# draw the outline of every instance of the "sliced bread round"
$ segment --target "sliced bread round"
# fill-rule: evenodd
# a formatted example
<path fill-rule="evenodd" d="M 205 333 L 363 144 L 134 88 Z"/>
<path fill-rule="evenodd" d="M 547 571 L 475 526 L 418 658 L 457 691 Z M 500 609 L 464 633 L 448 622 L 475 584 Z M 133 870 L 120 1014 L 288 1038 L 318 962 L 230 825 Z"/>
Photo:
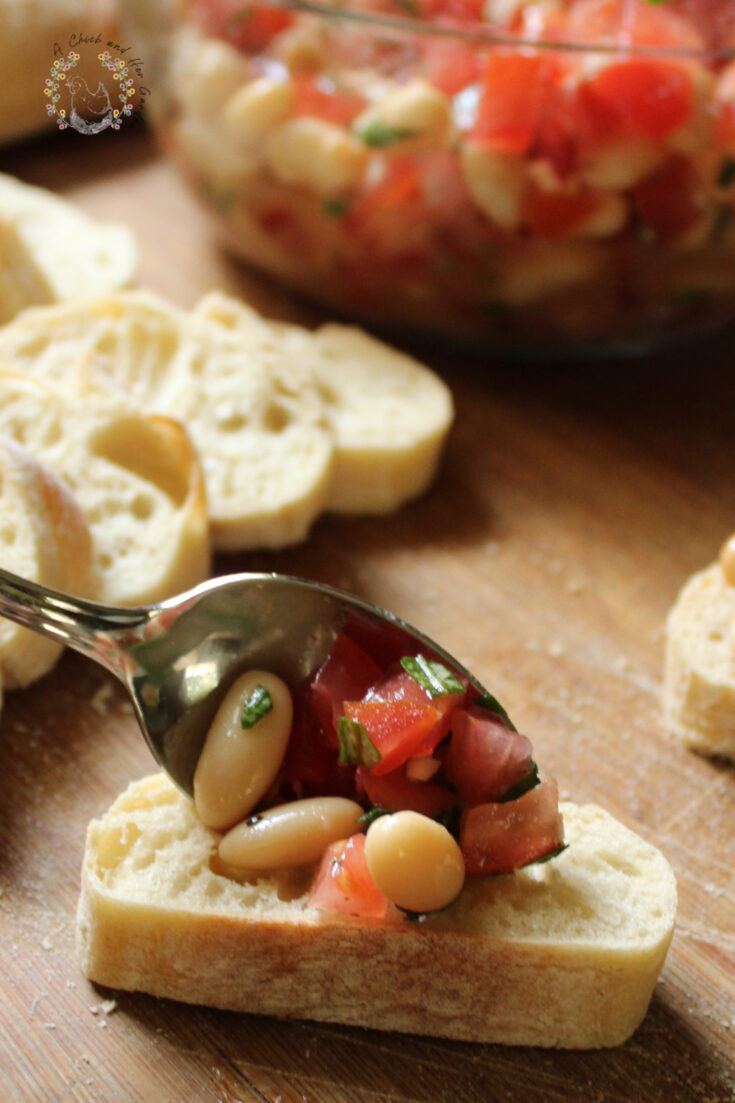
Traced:
<path fill-rule="evenodd" d="M 12 222 L 4 215 L 0 205 L 0 324 L 4 324 L 26 307 L 52 302 L 54 298 L 51 288 L 31 253 Z"/>
<path fill-rule="evenodd" d="M 335 464 L 326 508 L 347 513 L 388 513 L 425 491 L 432 481 L 454 416 L 451 391 L 432 370 L 355 327 L 328 323 L 313 333 L 296 325 L 271 323 L 272 339 L 278 343 L 283 359 L 296 361 L 313 374 L 335 436 Z M 245 343 L 262 341 L 263 320 L 245 304 L 215 292 L 199 301 L 194 311 L 239 333 Z"/>
<path fill-rule="evenodd" d="M 185 424 L 202 458 L 214 544 L 221 549 L 282 546 L 302 540 L 325 504 L 330 485 L 334 438 L 316 385 L 297 361 L 287 359 L 267 326 L 259 337 L 244 341 L 223 326 L 176 309 L 154 295 L 140 292 L 113 295 L 82 304 L 65 304 L 28 311 L 0 331 L 0 356 L 32 375 L 76 388 L 81 356 L 89 377 L 104 380 L 150 411 L 174 416 Z"/>
<path fill-rule="evenodd" d="M 23 446 L 71 488 L 85 516 L 92 535 L 93 561 L 93 595 L 103 603 L 131 605 L 153 602 L 172 595 L 209 577 L 210 562 L 205 492 L 198 458 L 185 430 L 174 420 L 146 415 L 119 395 L 95 387 L 72 392 L 11 371 L 0 370 L 0 432 Z"/>
<path fill-rule="evenodd" d="M 680 592 L 667 620 L 663 699 L 666 730 L 686 746 L 705 754 L 735 759 L 735 586 L 729 585 L 720 562 L 715 562 L 689 579 Z"/>
<path fill-rule="evenodd" d="M 0 436 L 0 567 L 33 582 L 75 595 L 89 595 L 92 587 L 92 542 L 89 529 L 82 510 L 68 486 L 49 470 L 37 462 L 29 452 L 7 436 Z M 0 679 L 7 689 L 23 687 L 40 678 L 51 669 L 62 650 L 61 645 L 0 617 Z"/>

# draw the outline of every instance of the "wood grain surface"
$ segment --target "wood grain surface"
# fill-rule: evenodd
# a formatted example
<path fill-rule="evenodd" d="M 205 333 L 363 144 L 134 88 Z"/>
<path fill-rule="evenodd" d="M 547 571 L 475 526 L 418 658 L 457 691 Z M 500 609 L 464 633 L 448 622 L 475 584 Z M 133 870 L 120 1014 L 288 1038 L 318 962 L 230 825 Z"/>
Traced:
<path fill-rule="evenodd" d="M 0 786 L 0 1079 L 3 1099 L 14 1101 L 204 1101 L 276 1103 L 563 1103 L 725 1103 L 735 1096 L 735 768 L 687 753 L 668 742 L 659 710 L 664 617 L 686 575 L 713 559 L 722 541 L 735 527 L 734 352 L 725 338 L 642 362 L 521 365 L 445 351 L 429 358 L 454 391 L 458 415 L 440 476 L 430 493 L 389 519 L 323 518 L 304 545 L 285 552 L 222 558 L 216 569 L 276 569 L 326 580 L 393 609 L 454 651 L 505 704 L 567 796 L 600 803 L 666 852 L 678 878 L 680 901 L 676 935 L 649 1014 L 632 1040 L 614 1051 L 580 1053 L 514 1050 L 219 1013 L 91 987 L 81 976 L 74 957 L 74 918 L 85 827 L 124 786 L 153 767 L 122 691 L 108 676 L 78 656 L 67 655 L 52 674 L 30 691 L 8 694 L 2 716 Z M 140 233 L 142 282 L 186 307 L 215 285 L 241 295 L 271 316 L 308 320 L 318 317 L 220 253 L 197 209 L 142 129 L 88 139 L 65 133 L 4 152 L 2 168 L 72 198 L 93 215 L 126 220 Z"/>

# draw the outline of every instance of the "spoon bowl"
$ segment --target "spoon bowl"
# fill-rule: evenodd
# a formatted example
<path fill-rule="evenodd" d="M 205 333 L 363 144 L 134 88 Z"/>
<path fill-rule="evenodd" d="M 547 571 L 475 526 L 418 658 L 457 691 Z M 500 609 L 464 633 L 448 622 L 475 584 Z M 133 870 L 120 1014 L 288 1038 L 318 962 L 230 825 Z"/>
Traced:
<path fill-rule="evenodd" d="M 212 579 L 180 595 L 151 606 L 116 608 L 61 594 L 0 569 L 0 615 L 64 644 L 95 660 L 121 680 L 131 696 L 138 723 L 156 760 L 180 789 L 192 796 L 194 771 L 215 712 L 233 680 L 250 668 L 266 669 L 280 676 L 292 689 L 315 673 L 327 656 L 338 634 L 346 628 L 372 641 L 379 654 L 423 654 L 440 661 L 484 696 L 487 691 L 458 661 L 420 631 L 384 609 L 326 585 L 291 576 L 268 573 L 240 573 Z"/>

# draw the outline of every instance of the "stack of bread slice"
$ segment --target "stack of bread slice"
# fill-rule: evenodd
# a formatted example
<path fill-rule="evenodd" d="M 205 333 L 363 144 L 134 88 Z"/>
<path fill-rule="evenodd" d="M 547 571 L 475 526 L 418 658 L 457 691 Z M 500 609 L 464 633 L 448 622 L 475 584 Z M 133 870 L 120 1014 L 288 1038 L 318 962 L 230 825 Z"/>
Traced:
<path fill-rule="evenodd" d="M 453 418 L 452 395 L 436 373 L 354 328 L 329 324 L 313 333 L 299 327 L 266 323 L 247 308 L 222 296 L 209 297 L 190 314 L 147 292 L 121 292 L 82 303 L 70 302 L 28 310 L 0 331 L 0 357 L 28 375 L 68 388 L 79 385 L 80 367 L 90 383 L 113 388 L 151 412 L 175 417 L 185 425 L 203 462 L 213 544 L 218 549 L 279 548 L 305 539 L 316 518 L 326 509 L 363 513 L 387 513 L 423 492 L 433 480 Z"/>

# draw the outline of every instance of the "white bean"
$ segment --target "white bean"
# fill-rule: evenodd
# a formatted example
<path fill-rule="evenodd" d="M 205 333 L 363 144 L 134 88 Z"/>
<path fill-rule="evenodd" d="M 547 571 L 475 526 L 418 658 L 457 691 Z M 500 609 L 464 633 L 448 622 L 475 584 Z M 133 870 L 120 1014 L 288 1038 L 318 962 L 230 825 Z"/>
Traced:
<path fill-rule="evenodd" d="M 391 815 L 382 816 L 371 824 L 366 837 L 365 856 L 369 871 L 378 888 L 398 907 L 418 913 L 424 913 L 445 907 L 459 895 L 464 884 L 465 870 L 463 855 L 456 841 L 445 827 L 428 817 L 412 811 L 401 811 Z"/>
<path fill-rule="evenodd" d="M 355 132 L 369 144 L 387 145 L 402 152 L 445 148 L 450 142 L 452 117 L 450 102 L 446 96 L 423 79 L 414 79 L 390 92 L 362 113 L 353 124 Z"/>
<path fill-rule="evenodd" d="M 291 696 L 286 684 L 272 673 L 252 669 L 237 679 L 230 688 L 214 718 L 197 765 L 194 778 L 194 799 L 197 813 L 205 826 L 218 830 L 226 829 L 248 814 L 258 803 L 271 785 L 279 770 L 290 735 L 293 711 Z M 271 707 L 249 727 L 242 727 L 244 707 L 260 687 L 269 695 Z"/>
<path fill-rule="evenodd" d="M 257 141 L 284 121 L 290 113 L 294 102 L 294 88 L 290 81 L 279 81 L 263 76 L 242 86 L 227 102 L 223 109 L 223 118 L 229 132 L 234 139 L 247 145 Z"/>
<path fill-rule="evenodd" d="M 304 187 L 323 196 L 338 194 L 356 185 L 362 180 L 369 158 L 368 152 L 360 142 L 342 127 L 314 117 L 305 116 L 288 120 L 275 129 L 267 139 L 265 154 L 266 163 L 275 177 L 284 183 Z"/>
<path fill-rule="evenodd" d="M 516 155 L 498 153 L 471 141 L 460 148 L 460 168 L 467 187 L 475 203 L 491 221 L 507 230 L 516 229 L 521 223 L 523 201 L 528 182 L 526 162 Z"/>
<path fill-rule="evenodd" d="M 318 861 L 331 843 L 360 831 L 358 821 L 364 810 L 355 802 L 341 797 L 318 797 L 299 800 L 271 808 L 233 827 L 219 842 L 219 857 L 227 864 L 255 870 L 271 870 L 299 866 Z"/>

